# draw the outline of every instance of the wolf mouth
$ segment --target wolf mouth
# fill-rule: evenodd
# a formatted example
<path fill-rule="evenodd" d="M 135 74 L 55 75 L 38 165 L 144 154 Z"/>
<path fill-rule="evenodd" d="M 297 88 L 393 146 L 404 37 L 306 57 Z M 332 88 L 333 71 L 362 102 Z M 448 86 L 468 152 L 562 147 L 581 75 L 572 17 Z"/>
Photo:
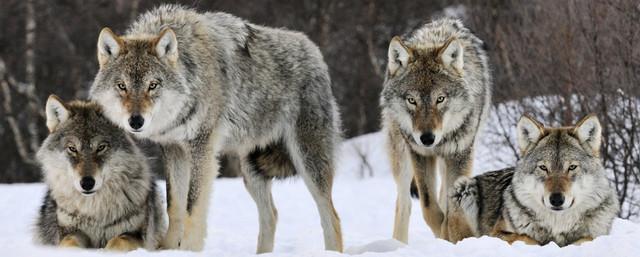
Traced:
<path fill-rule="evenodd" d="M 97 191 L 95 190 L 91 191 L 82 191 L 81 193 L 85 196 L 90 196 L 92 195 Z"/>

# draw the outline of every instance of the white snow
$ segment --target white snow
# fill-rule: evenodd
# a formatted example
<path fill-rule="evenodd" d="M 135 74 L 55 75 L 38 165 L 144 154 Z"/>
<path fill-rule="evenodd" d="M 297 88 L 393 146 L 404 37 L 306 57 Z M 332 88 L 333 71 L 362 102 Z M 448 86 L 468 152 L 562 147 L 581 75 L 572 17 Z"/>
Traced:
<path fill-rule="evenodd" d="M 285 180 L 274 183 L 273 193 L 279 215 L 274 252 L 264 256 L 407 256 L 603 256 L 640 256 L 640 224 L 618 219 L 614 224 L 612 235 L 600 237 L 583 245 L 560 248 L 553 244 L 542 246 L 530 246 L 519 243 L 510 245 L 498 239 L 486 237 L 467 239 L 455 245 L 434 237 L 423 220 L 418 202 L 414 200 L 410 226 L 410 242 L 406 246 L 391 238 L 396 195 L 394 182 L 390 174 L 382 133 L 374 133 L 350 140 L 343 144 L 339 157 L 338 174 L 334 186 L 334 201 L 342 222 L 345 254 L 324 251 L 320 222 L 315 205 L 302 180 L 298 179 Z M 125 254 L 129 256 L 254 256 L 259 222 L 255 205 L 244 188 L 241 179 L 220 179 L 215 182 L 208 220 L 208 235 L 204 251 L 197 253 L 173 250 L 152 252 L 138 250 Z M 0 256 L 115 256 L 111 253 L 98 250 L 67 250 L 35 245 L 32 240 L 32 229 L 45 189 L 43 184 L 0 185 Z M 364 150 L 373 170 L 363 172 L 354 145 Z M 480 156 L 486 150 L 478 150 Z"/>

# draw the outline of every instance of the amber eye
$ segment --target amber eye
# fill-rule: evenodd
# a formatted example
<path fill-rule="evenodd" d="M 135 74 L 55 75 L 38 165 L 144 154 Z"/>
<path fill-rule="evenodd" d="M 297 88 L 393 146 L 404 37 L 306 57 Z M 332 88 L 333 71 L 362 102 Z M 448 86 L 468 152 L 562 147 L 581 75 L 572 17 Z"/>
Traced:
<path fill-rule="evenodd" d="M 67 149 L 69 152 L 73 153 L 77 153 L 77 149 L 76 148 L 72 146 L 68 146 Z"/>
<path fill-rule="evenodd" d="M 414 98 L 410 96 L 406 98 L 406 99 L 409 104 L 416 105 L 416 102 Z"/>
<path fill-rule="evenodd" d="M 122 91 L 126 91 L 126 85 L 122 82 L 117 82 L 116 85 L 118 89 Z"/>
<path fill-rule="evenodd" d="M 107 144 L 103 144 L 99 145 L 96 151 L 96 152 L 100 152 L 104 151 L 107 147 Z"/>
<path fill-rule="evenodd" d="M 538 166 L 540 169 L 546 172 L 548 172 L 548 170 L 546 166 L 545 165 L 542 165 Z"/>
<path fill-rule="evenodd" d="M 445 98 L 445 96 L 439 96 L 437 97 L 437 101 L 436 103 L 438 104 L 444 102 Z"/>
<path fill-rule="evenodd" d="M 155 90 L 159 85 L 159 83 L 155 81 L 151 82 L 149 86 L 149 90 Z"/>
<path fill-rule="evenodd" d="M 570 171 L 575 170 L 577 167 L 577 165 L 570 165 L 568 169 Z"/>

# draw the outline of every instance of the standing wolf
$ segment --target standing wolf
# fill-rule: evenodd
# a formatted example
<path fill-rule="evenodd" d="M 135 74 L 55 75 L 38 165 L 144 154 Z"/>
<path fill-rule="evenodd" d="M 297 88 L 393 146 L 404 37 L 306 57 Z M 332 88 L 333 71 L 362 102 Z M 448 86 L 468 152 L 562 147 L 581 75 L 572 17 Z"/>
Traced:
<path fill-rule="evenodd" d="M 455 233 L 461 236 L 452 240 L 461 240 L 465 237 L 487 235 L 499 237 L 510 242 L 519 240 L 535 244 L 544 244 L 554 242 L 561 246 L 588 241 L 598 236 L 608 234 L 613 220 L 619 210 L 619 203 L 614 189 L 609 183 L 599 157 L 601 140 L 601 129 L 597 116 L 589 115 L 578 122 L 574 127 L 546 128 L 540 123 L 526 116 L 522 117 L 518 125 L 518 143 L 522 156 L 516 167 L 500 171 L 489 172 L 472 178 L 462 178 L 456 182 L 450 198 L 450 215 L 463 216 L 469 227 L 459 226 L 451 228 L 469 232 Z"/>
<path fill-rule="evenodd" d="M 441 19 L 425 25 L 404 38 L 394 37 L 391 41 L 388 52 L 388 68 L 381 97 L 383 127 L 387 134 L 387 144 L 398 193 L 393 238 L 406 243 L 408 239 L 408 225 L 411 205 L 410 194 L 410 185 L 413 178 L 416 182 L 425 220 L 435 235 L 447 239 L 446 221 L 442 210 L 446 210 L 446 206 L 440 206 L 436 200 L 436 171 L 439 166 L 441 182 L 441 205 L 446 205 L 446 192 L 457 178 L 469 175 L 472 169 L 472 161 L 476 134 L 483 122 L 490 104 L 491 82 L 486 54 L 483 48 L 484 44 L 457 20 L 451 19 Z"/>
<path fill-rule="evenodd" d="M 36 240 L 44 244 L 88 248 L 105 248 L 113 250 L 131 250 L 142 247 L 152 250 L 156 249 L 166 230 L 166 226 L 163 215 L 164 210 L 149 168 L 143 155 L 129 136 L 114 124 L 103 116 L 101 108 L 95 103 L 79 101 L 64 103 L 55 96 L 50 96 L 46 105 L 47 126 L 51 132 L 36 155 L 44 171 L 44 179 L 48 187 L 48 191 L 44 200 L 37 223 Z"/>
<path fill-rule="evenodd" d="M 163 244 L 168 248 L 201 250 L 206 236 L 206 220 L 211 184 L 218 171 L 217 157 L 223 153 L 234 153 L 241 157 L 241 167 L 246 187 L 256 203 L 259 215 L 258 253 L 273 251 L 273 247 L 277 213 L 271 194 L 271 178 L 301 175 L 316 202 L 324 232 L 325 249 L 342 251 L 342 243 L 340 222 L 332 202 L 332 187 L 334 171 L 334 151 L 339 139 L 339 115 L 331 89 L 327 67 L 317 46 L 301 33 L 255 25 L 225 13 L 199 13 L 179 6 L 165 5 L 142 15 L 129 29 L 125 36 L 118 36 L 108 29 L 103 29 L 98 40 L 98 57 L 100 68 L 90 92 L 91 97 L 103 105 L 109 118 L 138 137 L 150 139 L 162 145 L 166 164 L 169 223 L 169 232 Z"/>

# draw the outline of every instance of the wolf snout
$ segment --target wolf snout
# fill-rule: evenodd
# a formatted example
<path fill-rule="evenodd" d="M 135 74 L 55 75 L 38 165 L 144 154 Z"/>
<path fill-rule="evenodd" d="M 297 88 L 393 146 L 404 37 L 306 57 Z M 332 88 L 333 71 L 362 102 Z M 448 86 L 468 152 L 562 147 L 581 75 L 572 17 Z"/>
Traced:
<path fill-rule="evenodd" d="M 435 135 L 431 132 L 424 132 L 420 137 L 421 142 L 426 146 L 431 146 L 435 141 Z"/>
<path fill-rule="evenodd" d="M 138 130 L 143 127 L 145 121 L 143 117 L 139 114 L 133 114 L 128 120 L 129 125 L 132 129 L 137 130 Z"/>
<path fill-rule="evenodd" d="M 552 193 L 549 197 L 549 201 L 552 206 L 552 209 L 557 210 L 563 209 L 562 208 L 562 207 L 565 201 L 565 198 L 563 194 L 561 193 Z"/>
<path fill-rule="evenodd" d="M 95 185 L 95 180 L 94 178 L 89 176 L 84 176 L 80 181 L 80 185 L 83 190 L 88 192 L 92 191 Z"/>

